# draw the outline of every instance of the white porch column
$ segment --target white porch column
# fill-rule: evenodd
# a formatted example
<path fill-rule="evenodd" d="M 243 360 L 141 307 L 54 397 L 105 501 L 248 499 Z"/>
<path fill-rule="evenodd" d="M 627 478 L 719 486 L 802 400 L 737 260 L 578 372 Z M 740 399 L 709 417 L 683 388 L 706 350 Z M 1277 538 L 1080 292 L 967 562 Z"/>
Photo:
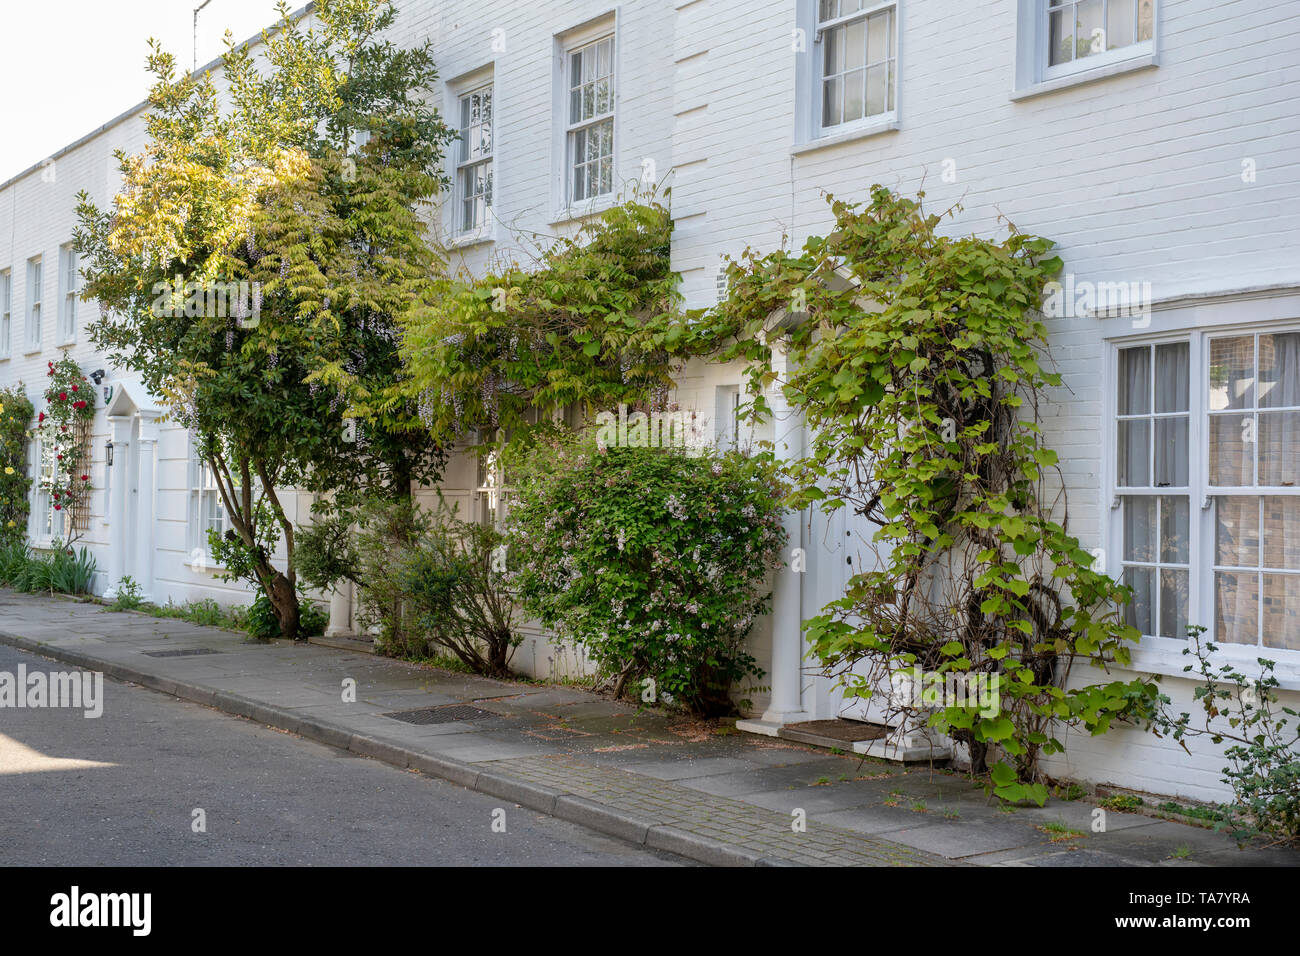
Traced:
<path fill-rule="evenodd" d="M 769 706 L 759 721 L 741 721 L 737 726 L 745 730 L 775 736 L 780 726 L 812 719 L 802 705 L 802 670 L 803 654 L 801 588 L 800 572 L 791 569 L 794 549 L 803 547 L 803 523 L 801 513 L 791 511 L 784 514 L 783 523 L 787 536 L 784 567 L 777 572 L 773 593 L 771 617 L 772 631 L 772 650 L 770 668 L 771 697 Z M 803 416 L 789 406 L 781 387 L 789 378 L 790 364 L 785 342 L 774 343 L 772 363 L 778 377 L 768 395 L 773 420 L 775 453 L 782 463 L 798 459 L 803 453 Z"/>
<path fill-rule="evenodd" d="M 354 635 L 351 616 L 353 586 L 351 581 L 342 578 L 337 584 L 330 597 L 329 624 L 324 634 L 328 637 L 349 637 Z"/>
<path fill-rule="evenodd" d="M 128 512 L 128 486 L 130 482 L 126 469 L 130 459 L 128 454 L 131 442 L 131 416 L 109 416 L 110 433 L 113 446 L 114 464 L 106 468 L 113 469 L 108 477 L 110 499 L 108 503 L 109 521 L 109 545 L 108 584 L 104 597 L 111 599 L 116 597 L 118 586 L 126 571 L 127 561 L 127 549 L 130 536 L 127 526 Z"/>
<path fill-rule="evenodd" d="M 141 414 L 138 442 L 138 490 L 136 544 L 136 570 L 143 597 L 152 600 L 154 592 L 154 551 L 156 543 L 154 539 L 155 509 L 155 457 L 159 431 L 156 416 Z"/>

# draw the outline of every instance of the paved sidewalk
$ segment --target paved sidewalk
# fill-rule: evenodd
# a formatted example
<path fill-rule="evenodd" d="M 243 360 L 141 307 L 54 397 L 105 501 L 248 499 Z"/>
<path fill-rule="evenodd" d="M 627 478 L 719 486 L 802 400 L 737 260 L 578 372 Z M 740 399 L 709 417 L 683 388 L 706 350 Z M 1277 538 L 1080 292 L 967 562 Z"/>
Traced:
<path fill-rule="evenodd" d="M 477 678 L 317 645 L 247 642 L 237 633 L 71 601 L 0 590 L 0 641 L 452 782 L 644 845 L 717 865 L 1054 866 L 1089 865 L 1300 865 L 1300 852 L 1238 848 L 1227 835 L 1139 814 L 1108 812 L 1106 832 L 1091 833 L 1093 803 L 1086 799 L 1009 812 L 992 804 L 981 787 L 960 774 L 891 764 L 736 732 L 611 701 L 579 689 Z M 410 723 L 390 715 L 427 709 L 431 723 Z M 348 678 L 356 682 L 356 702 L 345 704 L 341 688 Z M 107 684 L 105 709 L 112 709 L 112 686 Z"/>

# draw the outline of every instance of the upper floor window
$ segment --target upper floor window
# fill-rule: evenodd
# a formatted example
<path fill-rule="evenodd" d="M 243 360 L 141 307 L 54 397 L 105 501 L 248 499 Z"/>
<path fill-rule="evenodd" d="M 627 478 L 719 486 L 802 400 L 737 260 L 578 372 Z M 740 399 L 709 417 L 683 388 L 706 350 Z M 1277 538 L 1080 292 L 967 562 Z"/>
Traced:
<path fill-rule="evenodd" d="M 489 84 L 465 94 L 459 98 L 460 116 L 460 139 L 457 169 L 457 185 L 459 200 L 458 220 L 456 224 L 458 233 L 471 233 L 485 227 L 492 202 L 493 188 L 493 86 Z"/>
<path fill-rule="evenodd" d="M 12 292 L 12 271 L 7 269 L 0 272 L 0 358 L 9 358 L 11 346 Z"/>
<path fill-rule="evenodd" d="M 60 247 L 60 299 L 59 304 L 58 345 L 75 343 L 76 335 L 77 300 L 79 291 L 78 256 L 70 243 Z"/>
<path fill-rule="evenodd" d="M 39 351 L 41 344 L 43 269 L 41 256 L 37 256 L 27 261 L 27 283 L 26 287 L 27 309 L 26 346 L 29 351 Z"/>
<path fill-rule="evenodd" d="M 614 38 L 611 34 L 568 51 L 566 75 L 568 108 L 567 145 L 568 202 L 579 202 L 612 193 L 614 186 Z"/>
<path fill-rule="evenodd" d="M 895 110 L 897 4 L 868 0 L 819 0 L 816 38 L 820 68 L 820 124 L 823 131 L 835 131 L 847 124 L 887 115 Z"/>
<path fill-rule="evenodd" d="M 1048 9 L 1047 38 L 1047 63 L 1052 67 L 1151 40 L 1153 35 L 1153 0 L 1045 0 Z"/>
<path fill-rule="evenodd" d="M 1184 340 L 1122 347 L 1117 353 L 1114 507 L 1123 582 L 1133 589 L 1133 601 L 1124 609 L 1128 622 L 1150 637 L 1184 638 L 1188 623 L 1208 627 L 1210 639 L 1221 643 L 1300 651 L 1300 330 L 1193 334 Z"/>

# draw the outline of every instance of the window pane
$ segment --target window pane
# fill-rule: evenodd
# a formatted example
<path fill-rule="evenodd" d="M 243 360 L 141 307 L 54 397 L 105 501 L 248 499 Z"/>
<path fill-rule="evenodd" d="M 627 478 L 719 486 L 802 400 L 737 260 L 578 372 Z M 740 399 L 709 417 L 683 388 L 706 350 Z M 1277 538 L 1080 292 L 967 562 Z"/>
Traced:
<path fill-rule="evenodd" d="M 1260 412 L 1259 417 L 1259 485 L 1273 487 L 1293 487 L 1300 481 L 1300 412 Z"/>
<path fill-rule="evenodd" d="M 1123 415 L 1147 414 L 1151 411 L 1150 400 L 1150 372 L 1151 350 L 1147 347 L 1121 349 L 1119 353 L 1118 393 L 1118 414 Z"/>
<path fill-rule="evenodd" d="M 1259 560 L 1259 500 L 1253 497 L 1235 496 L 1221 496 L 1216 499 L 1215 507 L 1216 521 L 1216 540 L 1215 563 L 1222 566 L 1235 567 L 1257 567 Z"/>
<path fill-rule="evenodd" d="M 1125 496 L 1123 500 L 1124 546 L 1124 561 L 1156 562 L 1156 498 L 1151 496 Z"/>
<path fill-rule="evenodd" d="M 1154 585 L 1155 581 L 1155 568 L 1125 568 L 1122 582 L 1133 590 L 1130 603 L 1125 606 L 1124 611 L 1125 623 L 1136 628 L 1144 635 L 1154 635 L 1153 622 L 1155 603 Z"/>
<path fill-rule="evenodd" d="M 1188 586 L 1188 572 L 1184 570 L 1170 569 L 1162 569 L 1160 573 L 1161 584 L 1160 607 L 1160 628 L 1158 636 L 1169 637 L 1185 637 L 1187 632 Z"/>
<path fill-rule="evenodd" d="M 860 20 L 845 26 L 844 31 L 844 69 L 856 69 L 864 67 L 867 62 L 867 20 Z M 873 37 L 873 48 L 875 38 Z"/>
<path fill-rule="evenodd" d="M 1190 344 L 1186 342 L 1158 345 L 1155 349 L 1155 412 L 1160 413 L 1184 412 L 1190 410 Z"/>
<path fill-rule="evenodd" d="M 1221 642 L 1253 645 L 1258 643 L 1258 575 L 1251 573 L 1216 572 L 1216 630 L 1215 639 Z"/>
<path fill-rule="evenodd" d="M 1188 485 L 1189 446 L 1188 430 L 1189 422 L 1187 417 L 1159 419 L 1155 420 L 1155 486 L 1160 487 L 1184 487 Z"/>
<path fill-rule="evenodd" d="M 1240 415 L 1210 415 L 1210 435 L 1209 460 L 1210 484 L 1220 486 L 1246 486 L 1254 484 L 1253 473 L 1254 441 L 1252 431 L 1254 426 L 1253 415 Z"/>
<path fill-rule="evenodd" d="M 1286 575 L 1264 574 L 1263 643 L 1268 647 L 1300 650 L 1300 575 Z"/>
<path fill-rule="evenodd" d="M 890 18 L 890 12 L 886 12 L 871 15 L 866 22 L 869 29 L 868 38 L 867 60 L 868 64 L 881 64 L 889 55 L 891 29 Z"/>
<path fill-rule="evenodd" d="M 1300 332 L 1272 335 L 1260 335 L 1259 340 L 1259 407 L 1264 408 L 1300 407 Z"/>
<path fill-rule="evenodd" d="M 839 124 L 841 120 L 841 99 L 842 81 L 838 78 L 825 81 L 824 85 L 823 108 L 823 118 L 822 125 L 827 127 Z"/>
<path fill-rule="evenodd" d="M 887 110 L 888 70 L 888 66 L 883 65 L 871 68 L 867 74 L 867 92 L 866 115 L 877 115 L 883 113 Z"/>
<path fill-rule="evenodd" d="M 1152 39 L 1153 33 L 1153 0 L 1138 0 L 1139 4 L 1138 11 L 1138 18 L 1137 37 L 1138 41 L 1144 41 Z"/>
<path fill-rule="evenodd" d="M 1160 500 L 1161 562 L 1179 564 L 1189 564 L 1189 502 L 1187 498 L 1175 496 L 1162 496 Z"/>
<path fill-rule="evenodd" d="M 824 70 L 823 75 L 829 77 L 842 72 L 845 60 L 844 45 L 845 28 L 841 25 L 826 32 L 823 37 L 824 55 Z"/>
<path fill-rule="evenodd" d="M 847 122 L 862 118 L 864 114 L 864 87 L 866 71 L 858 70 L 844 74 L 844 105 L 843 120 Z"/>
<path fill-rule="evenodd" d="M 1118 422 L 1118 482 L 1119 486 L 1140 487 L 1149 486 L 1150 470 L 1150 420 L 1131 420 Z"/>
<path fill-rule="evenodd" d="M 1073 58 L 1073 38 L 1072 11 L 1069 7 L 1061 10 L 1054 11 L 1050 14 L 1049 35 L 1049 65 L 1054 65 L 1070 62 Z"/>
<path fill-rule="evenodd" d="M 1300 570 L 1300 498 L 1289 496 L 1266 496 L 1262 500 L 1263 567 L 1277 569 Z"/>
<path fill-rule="evenodd" d="M 1094 53 L 1102 52 L 1105 48 L 1105 35 L 1103 19 L 1103 0 L 1081 0 L 1076 7 L 1077 20 L 1076 27 L 1076 56 L 1085 57 Z"/>
<path fill-rule="evenodd" d="M 838 17 L 838 0 L 820 0 L 819 17 L 820 21 L 826 21 L 834 19 Z"/>
<path fill-rule="evenodd" d="M 1254 400 L 1254 341 L 1252 336 L 1218 338 L 1211 340 L 1209 378 L 1211 410 L 1253 408 Z"/>
<path fill-rule="evenodd" d="M 1134 0 L 1109 0 L 1106 13 L 1107 17 L 1106 36 L 1107 48 L 1112 49 L 1129 45 L 1134 42 Z"/>

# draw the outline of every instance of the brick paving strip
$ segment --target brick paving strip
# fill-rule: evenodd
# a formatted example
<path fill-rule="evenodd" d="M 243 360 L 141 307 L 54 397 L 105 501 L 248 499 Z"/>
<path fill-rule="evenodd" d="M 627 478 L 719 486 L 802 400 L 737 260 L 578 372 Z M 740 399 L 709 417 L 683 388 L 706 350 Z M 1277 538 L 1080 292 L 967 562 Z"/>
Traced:
<path fill-rule="evenodd" d="M 425 705 L 447 705 L 449 696 L 487 708 L 496 700 L 545 696 L 547 688 L 431 671 L 384 658 L 368 659 L 331 648 L 280 641 L 256 645 L 227 630 L 194 626 L 179 620 L 111 612 L 96 604 L 0 591 L 0 641 L 11 646 L 194 702 L 405 768 L 426 773 L 619 838 L 712 865 L 743 866 L 825 865 L 960 866 L 944 857 L 831 825 L 808 822 L 806 832 L 793 832 L 791 815 L 562 753 L 547 753 L 545 733 L 485 727 L 486 746 L 477 745 L 478 728 L 410 727 L 380 714 Z M 342 704 L 335 675 L 357 674 L 358 705 Z M 606 704 L 597 696 L 569 690 L 570 694 Z M 189 655 L 157 654 L 177 650 L 200 651 Z"/>

